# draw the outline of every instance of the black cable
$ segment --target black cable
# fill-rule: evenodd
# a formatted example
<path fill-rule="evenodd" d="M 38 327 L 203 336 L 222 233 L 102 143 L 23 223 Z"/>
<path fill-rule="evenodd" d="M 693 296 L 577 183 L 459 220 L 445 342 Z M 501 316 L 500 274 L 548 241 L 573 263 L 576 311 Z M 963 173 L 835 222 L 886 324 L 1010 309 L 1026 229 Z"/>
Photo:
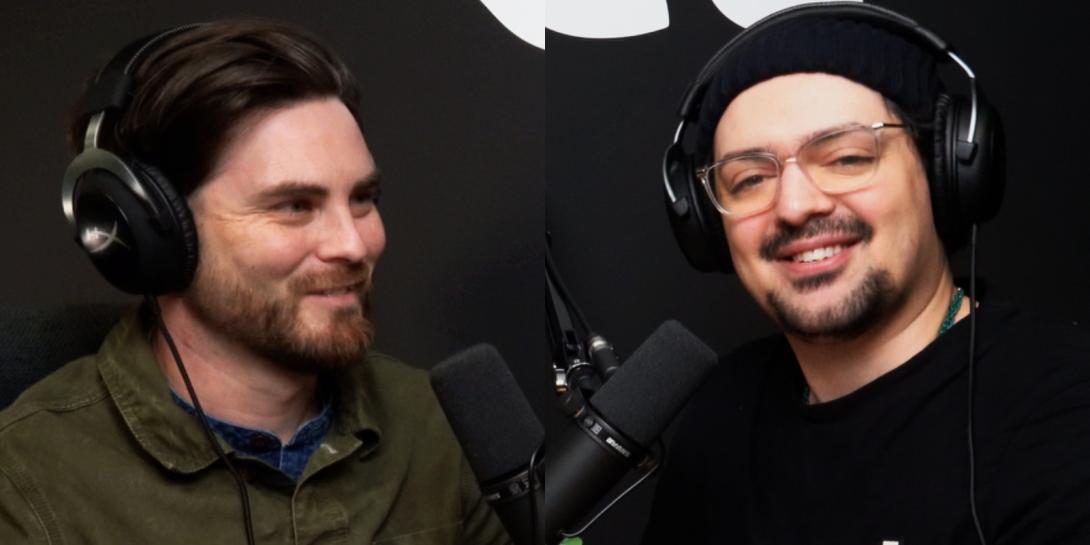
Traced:
<path fill-rule="evenodd" d="M 224 463 L 234 478 L 238 486 L 242 508 L 247 545 L 255 545 L 251 509 L 248 493 L 244 479 L 227 457 L 215 437 L 205 415 L 173 339 L 168 330 L 162 317 L 161 310 L 155 297 L 146 294 L 145 300 L 152 310 L 158 326 L 166 341 L 182 377 L 188 393 L 201 423 L 207 438 L 216 454 Z"/>
<path fill-rule="evenodd" d="M 970 329 L 968 376 L 967 438 L 969 462 L 969 494 L 971 514 L 977 536 L 981 545 L 987 545 L 978 513 L 976 497 L 976 478 L 974 436 L 973 415 L 975 382 L 974 367 L 976 336 L 976 254 L 977 226 L 974 222 L 971 228 L 970 243 L 970 310 L 969 315 Z"/>
<path fill-rule="evenodd" d="M 559 273 L 551 254 L 550 249 L 546 246 L 545 253 L 546 259 L 547 273 L 552 279 L 556 287 L 567 306 L 574 312 L 576 318 L 583 330 L 584 336 L 589 336 L 592 331 L 582 311 L 568 291 Z"/>
<path fill-rule="evenodd" d="M 535 450 L 531 456 L 529 463 L 529 480 L 531 535 L 534 540 L 535 544 L 544 545 L 545 540 L 544 535 L 544 528 L 538 526 L 538 514 L 539 508 L 537 500 L 537 471 L 536 466 L 539 455 L 544 446 L 544 445 Z"/>

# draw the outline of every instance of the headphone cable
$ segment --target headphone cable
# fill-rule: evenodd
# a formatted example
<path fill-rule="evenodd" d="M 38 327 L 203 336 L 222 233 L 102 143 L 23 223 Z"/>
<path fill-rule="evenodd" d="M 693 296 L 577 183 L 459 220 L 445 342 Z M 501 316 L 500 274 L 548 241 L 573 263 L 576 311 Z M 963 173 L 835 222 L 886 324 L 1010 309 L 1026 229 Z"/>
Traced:
<path fill-rule="evenodd" d="M 156 297 L 146 294 L 145 300 L 151 308 L 159 328 L 162 332 L 175 361 L 206 436 L 216 454 L 224 463 L 235 480 L 239 490 L 246 537 L 248 545 L 254 545 L 255 542 L 250 502 L 245 481 L 226 455 L 215 437 L 202 408 L 174 341 L 165 324 Z"/>
<path fill-rule="evenodd" d="M 969 462 L 969 486 L 971 515 L 980 545 L 987 545 L 978 512 L 976 496 L 976 477 L 974 435 L 974 386 L 975 380 L 974 367 L 976 336 L 976 260 L 977 224 L 973 223 L 971 227 L 970 242 L 970 310 L 969 314 L 970 328 L 968 375 L 967 439 Z"/>

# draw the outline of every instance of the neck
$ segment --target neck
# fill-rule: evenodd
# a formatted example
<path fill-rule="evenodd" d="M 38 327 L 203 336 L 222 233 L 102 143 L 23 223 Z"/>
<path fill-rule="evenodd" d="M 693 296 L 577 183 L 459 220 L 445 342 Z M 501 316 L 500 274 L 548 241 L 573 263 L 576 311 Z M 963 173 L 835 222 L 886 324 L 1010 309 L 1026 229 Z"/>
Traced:
<path fill-rule="evenodd" d="M 955 289 L 950 272 L 947 268 L 931 289 L 914 299 L 910 298 L 895 312 L 887 316 L 858 338 L 842 341 L 817 340 L 789 335 L 788 340 L 795 354 L 809 388 L 811 403 L 831 401 L 849 394 L 903 364 L 933 341 L 950 307 L 951 299 Z M 968 315 L 970 305 L 959 302 L 960 306 L 955 316 L 955 322 Z"/>
<path fill-rule="evenodd" d="M 219 419 L 249 428 L 269 430 L 286 444 L 302 423 L 318 414 L 317 375 L 287 369 L 254 353 L 211 329 L 191 314 L 179 296 L 160 296 L 159 300 L 164 322 L 174 341 L 204 412 Z M 175 393 L 188 402 L 193 403 L 167 342 L 161 332 L 153 339 L 153 350 L 160 368 Z"/>

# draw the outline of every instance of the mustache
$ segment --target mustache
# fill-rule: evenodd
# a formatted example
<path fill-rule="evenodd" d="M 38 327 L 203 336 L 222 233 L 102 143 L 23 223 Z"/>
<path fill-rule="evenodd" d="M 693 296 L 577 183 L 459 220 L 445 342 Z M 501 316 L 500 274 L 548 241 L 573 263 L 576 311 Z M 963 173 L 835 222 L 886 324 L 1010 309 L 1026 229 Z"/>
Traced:
<path fill-rule="evenodd" d="M 371 290 L 371 267 L 362 264 L 358 266 L 346 267 L 310 274 L 293 279 L 290 283 L 290 288 L 293 293 L 303 294 L 336 289 L 348 286 L 356 286 L 357 293 L 366 294 Z"/>
<path fill-rule="evenodd" d="M 783 247 L 796 241 L 821 235 L 849 235 L 857 237 L 867 243 L 873 236 L 873 227 L 856 217 L 851 217 L 815 217 L 800 226 L 785 226 L 765 240 L 759 250 L 759 256 L 768 261 L 774 261 Z"/>

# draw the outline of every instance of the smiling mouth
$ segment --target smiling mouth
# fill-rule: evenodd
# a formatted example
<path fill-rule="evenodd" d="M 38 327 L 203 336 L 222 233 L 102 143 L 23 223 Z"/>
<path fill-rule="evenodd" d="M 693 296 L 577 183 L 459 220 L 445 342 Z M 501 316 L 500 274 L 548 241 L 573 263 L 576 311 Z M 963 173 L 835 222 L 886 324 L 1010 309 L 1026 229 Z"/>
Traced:
<path fill-rule="evenodd" d="M 812 263 L 827 260 L 839 254 L 847 245 L 838 244 L 805 251 L 788 257 L 789 260 L 796 263 Z"/>
<path fill-rule="evenodd" d="M 347 295 L 360 294 L 366 282 L 359 282 L 337 287 L 332 287 L 321 289 L 315 289 L 307 291 L 305 295 L 323 297 L 339 297 Z"/>
<path fill-rule="evenodd" d="M 811 263 L 823 261 L 834 257 L 844 250 L 861 242 L 869 242 L 873 235 L 873 229 L 859 218 L 853 217 L 818 217 L 810 220 L 802 226 L 784 226 L 762 243 L 759 249 L 759 256 L 768 261 L 778 261 L 792 263 Z"/>
<path fill-rule="evenodd" d="M 315 292 L 316 295 L 330 296 L 345 295 L 343 294 L 354 293 L 356 290 L 357 286 L 346 286 L 346 287 L 334 289 Z"/>

